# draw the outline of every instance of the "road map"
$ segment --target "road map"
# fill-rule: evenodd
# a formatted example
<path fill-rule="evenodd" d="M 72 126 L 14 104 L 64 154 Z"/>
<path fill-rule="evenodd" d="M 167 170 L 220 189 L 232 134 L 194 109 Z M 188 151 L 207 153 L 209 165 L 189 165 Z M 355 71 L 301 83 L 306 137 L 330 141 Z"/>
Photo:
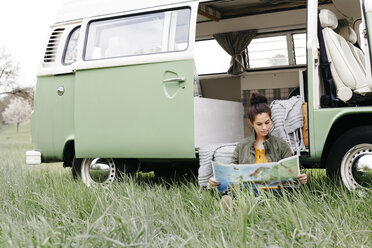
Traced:
<path fill-rule="evenodd" d="M 212 161 L 212 164 L 215 180 L 221 184 L 217 187 L 219 191 L 225 191 L 230 185 L 246 183 L 253 183 L 257 187 L 266 187 L 285 186 L 289 184 L 293 184 L 295 182 L 294 178 L 300 174 L 299 163 L 299 155 L 283 159 L 277 162 L 254 164 L 223 164 L 218 162 Z"/>

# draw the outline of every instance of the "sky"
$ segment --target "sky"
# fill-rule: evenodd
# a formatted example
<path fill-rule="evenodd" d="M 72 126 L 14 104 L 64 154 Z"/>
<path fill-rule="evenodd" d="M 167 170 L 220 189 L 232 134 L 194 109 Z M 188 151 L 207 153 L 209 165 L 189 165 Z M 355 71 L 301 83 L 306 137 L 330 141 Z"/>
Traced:
<path fill-rule="evenodd" d="M 34 86 L 36 83 L 36 74 L 39 67 L 43 52 L 43 48 L 48 38 L 50 32 L 49 28 L 52 24 L 55 18 L 58 9 L 65 0 L 2 0 L 0 12 L 0 48 L 3 47 L 10 52 L 18 63 L 20 68 L 19 72 L 18 81 L 20 86 Z"/>

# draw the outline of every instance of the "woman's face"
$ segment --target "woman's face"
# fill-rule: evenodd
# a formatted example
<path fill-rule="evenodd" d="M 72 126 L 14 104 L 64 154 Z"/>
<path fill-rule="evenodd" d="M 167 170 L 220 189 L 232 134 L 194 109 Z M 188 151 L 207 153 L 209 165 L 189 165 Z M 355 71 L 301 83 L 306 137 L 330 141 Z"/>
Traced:
<path fill-rule="evenodd" d="M 256 115 L 254 120 L 253 123 L 251 121 L 250 123 L 254 129 L 256 133 L 257 136 L 263 137 L 267 136 L 270 130 L 271 126 L 271 119 L 268 113 L 261 113 Z"/>

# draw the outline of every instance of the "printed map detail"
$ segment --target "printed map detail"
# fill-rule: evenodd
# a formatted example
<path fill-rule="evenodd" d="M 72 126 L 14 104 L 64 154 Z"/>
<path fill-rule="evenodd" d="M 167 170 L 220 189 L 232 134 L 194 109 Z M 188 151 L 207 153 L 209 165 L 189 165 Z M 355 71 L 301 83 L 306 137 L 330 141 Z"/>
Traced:
<path fill-rule="evenodd" d="M 227 189 L 231 184 L 247 183 L 247 182 L 256 184 L 257 187 L 272 187 L 280 185 L 284 185 L 294 182 L 294 178 L 300 174 L 299 167 L 299 156 L 297 155 L 281 160 L 278 162 L 258 164 L 224 164 L 212 161 L 212 165 L 216 181 L 220 183 L 218 190 L 223 191 Z"/>

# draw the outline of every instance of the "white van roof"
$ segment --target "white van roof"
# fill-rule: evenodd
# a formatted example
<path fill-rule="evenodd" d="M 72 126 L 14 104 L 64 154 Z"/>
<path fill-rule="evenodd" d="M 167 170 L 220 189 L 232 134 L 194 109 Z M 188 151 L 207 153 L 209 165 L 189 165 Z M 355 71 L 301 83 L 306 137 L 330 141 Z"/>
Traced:
<path fill-rule="evenodd" d="M 200 11 L 205 12 L 205 15 L 198 13 L 201 15 L 213 20 L 210 16 L 216 16 L 216 19 L 225 19 L 255 14 L 277 11 L 282 11 L 299 8 L 306 8 L 306 0 L 65 0 L 65 2 L 58 11 L 55 23 L 59 23 L 83 19 L 89 17 L 113 14 L 121 13 L 129 11 L 138 10 L 154 7 L 165 6 L 172 4 L 176 4 L 190 2 L 198 2 L 206 7 Z M 328 4 L 332 3 L 332 0 L 318 0 L 319 4 Z M 358 0 L 336 0 L 339 2 L 360 1 Z"/>
<path fill-rule="evenodd" d="M 152 7 L 161 6 L 165 6 L 171 4 L 175 4 L 184 2 L 199 1 L 197 0 L 135 0 L 71 0 L 63 3 L 56 16 L 55 23 L 77 20 L 88 17 L 97 16 L 135 10 L 140 9 L 144 9 Z M 198 2 L 208 2 L 208 0 L 202 0 Z"/>

